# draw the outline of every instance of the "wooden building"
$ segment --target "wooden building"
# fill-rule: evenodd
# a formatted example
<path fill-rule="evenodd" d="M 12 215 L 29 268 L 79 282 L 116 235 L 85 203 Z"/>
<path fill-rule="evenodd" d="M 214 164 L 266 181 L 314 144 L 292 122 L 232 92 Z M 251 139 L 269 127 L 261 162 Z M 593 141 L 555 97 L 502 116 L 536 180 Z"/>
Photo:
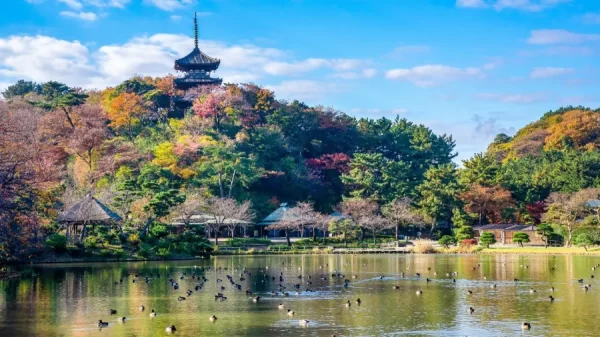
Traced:
<path fill-rule="evenodd" d="M 57 217 L 57 221 L 65 227 L 67 237 L 70 239 L 78 235 L 81 241 L 86 235 L 88 225 L 94 226 L 99 225 L 109 226 L 120 225 L 123 219 L 117 214 L 90 194 L 89 194 L 74 204 Z"/>
<path fill-rule="evenodd" d="M 536 233 L 536 227 L 532 225 L 514 224 L 490 224 L 486 225 L 473 227 L 477 241 L 483 232 L 489 232 L 494 234 L 497 244 L 514 244 L 512 240 L 514 233 L 521 232 L 528 234 L 530 240 L 529 245 L 544 245 L 544 242 L 540 235 Z"/>

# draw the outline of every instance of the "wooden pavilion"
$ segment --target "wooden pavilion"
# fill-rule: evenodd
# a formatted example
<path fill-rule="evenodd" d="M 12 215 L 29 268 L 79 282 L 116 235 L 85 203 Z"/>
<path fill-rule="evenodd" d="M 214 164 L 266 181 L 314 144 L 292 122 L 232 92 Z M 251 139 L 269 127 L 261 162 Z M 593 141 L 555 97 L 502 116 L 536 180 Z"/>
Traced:
<path fill-rule="evenodd" d="M 97 225 L 106 225 L 110 226 L 121 223 L 122 219 L 120 216 L 90 194 L 88 194 L 82 199 L 71 206 L 57 217 L 57 221 L 65 226 L 66 232 L 68 239 L 79 234 L 80 241 L 85 237 L 88 225 L 96 226 Z"/>

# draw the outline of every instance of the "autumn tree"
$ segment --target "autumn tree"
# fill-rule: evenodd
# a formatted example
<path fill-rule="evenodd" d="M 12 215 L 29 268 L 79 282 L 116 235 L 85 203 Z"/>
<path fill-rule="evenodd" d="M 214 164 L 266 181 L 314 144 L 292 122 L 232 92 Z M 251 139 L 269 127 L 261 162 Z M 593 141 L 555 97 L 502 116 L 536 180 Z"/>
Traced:
<path fill-rule="evenodd" d="M 459 196 L 465 205 L 464 206 L 467 212 L 476 214 L 478 218 L 478 224 L 482 226 L 485 217 L 488 221 L 500 221 L 503 217 L 503 211 L 514 204 L 510 192 L 502 187 L 497 185 L 491 187 L 487 187 L 476 184 L 472 184 Z"/>
<path fill-rule="evenodd" d="M 543 221 L 557 224 L 564 228 L 566 235 L 565 246 L 569 247 L 572 243 L 573 234 L 576 228 L 580 225 L 582 220 L 587 216 L 594 213 L 589 203 L 591 197 L 599 198 L 597 193 L 595 190 L 583 190 L 572 193 L 560 193 L 556 192 L 551 194 L 547 200 L 548 208 L 547 212 L 542 216 Z"/>
<path fill-rule="evenodd" d="M 272 225 L 268 226 L 268 230 L 285 230 L 286 239 L 288 246 L 291 246 L 290 236 L 290 232 L 299 231 L 303 238 L 305 228 L 308 227 L 314 226 L 318 214 L 313 209 L 312 203 L 304 202 L 300 202 L 294 207 L 287 209 L 283 218 L 278 222 Z"/>
<path fill-rule="evenodd" d="M 218 245 L 218 237 L 220 228 L 227 227 L 231 233 L 233 238 L 235 233 L 235 228 L 240 225 L 244 226 L 254 218 L 254 214 L 252 210 L 252 203 L 248 200 L 240 203 L 233 199 L 229 198 L 212 197 L 207 199 L 203 208 L 205 213 L 212 219 L 207 221 L 206 225 L 215 236 L 215 245 Z"/>
<path fill-rule="evenodd" d="M 191 220 L 194 215 L 198 215 L 206 208 L 207 192 L 200 190 L 195 191 L 187 191 L 185 195 L 185 201 L 182 203 L 173 207 L 170 212 L 170 216 L 172 219 L 176 219 L 183 222 L 186 226 L 189 225 Z"/>
<path fill-rule="evenodd" d="M 108 99 L 105 105 L 108 118 L 110 121 L 110 126 L 122 132 L 126 135 L 128 139 L 132 140 L 134 136 L 135 127 L 139 125 L 147 111 L 142 98 L 134 93 L 124 92 L 111 99 Z"/>
<path fill-rule="evenodd" d="M 217 87 L 207 94 L 198 98 L 194 103 L 192 108 L 195 114 L 200 117 L 211 121 L 214 128 L 217 132 L 221 132 L 224 123 L 230 119 L 236 112 L 244 106 L 243 96 L 236 91 L 222 87 Z"/>
<path fill-rule="evenodd" d="M 376 202 L 366 199 L 352 198 L 343 201 L 338 207 L 338 210 L 345 216 L 351 219 L 358 227 L 360 231 L 360 241 L 363 241 L 365 233 L 365 229 L 368 228 L 370 221 L 377 215 L 379 208 L 378 204 Z"/>
<path fill-rule="evenodd" d="M 383 216 L 388 220 L 387 223 L 395 228 L 395 239 L 398 245 L 399 228 L 408 226 L 410 224 L 420 223 L 423 219 L 414 207 L 413 207 L 411 198 L 404 197 L 402 198 L 396 199 L 392 202 L 382 207 Z"/>

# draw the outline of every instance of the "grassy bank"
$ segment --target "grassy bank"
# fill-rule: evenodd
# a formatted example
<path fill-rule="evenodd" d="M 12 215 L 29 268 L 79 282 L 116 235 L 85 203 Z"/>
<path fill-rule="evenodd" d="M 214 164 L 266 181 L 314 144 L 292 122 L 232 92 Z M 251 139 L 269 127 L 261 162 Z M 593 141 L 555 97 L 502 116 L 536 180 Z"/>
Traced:
<path fill-rule="evenodd" d="M 488 254 L 550 254 L 554 255 L 559 254 L 587 255 L 600 255 L 600 247 L 592 247 L 587 249 L 587 251 L 581 247 L 550 247 L 546 248 L 542 247 L 504 247 L 500 248 L 486 248 L 481 250 L 481 253 Z"/>

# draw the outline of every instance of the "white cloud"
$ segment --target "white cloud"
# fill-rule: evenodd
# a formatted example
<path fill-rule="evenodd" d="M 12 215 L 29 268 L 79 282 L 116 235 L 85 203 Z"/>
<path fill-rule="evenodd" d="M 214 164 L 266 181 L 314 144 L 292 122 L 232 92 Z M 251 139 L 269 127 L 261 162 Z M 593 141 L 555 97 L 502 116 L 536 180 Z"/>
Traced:
<path fill-rule="evenodd" d="M 87 4 L 97 7 L 108 7 L 123 8 L 132 0 L 82 0 Z"/>
<path fill-rule="evenodd" d="M 502 94 L 484 93 L 473 95 L 478 99 L 496 101 L 504 103 L 523 104 L 527 104 L 536 103 L 542 101 L 546 98 L 546 95 L 542 93 L 522 94 Z"/>
<path fill-rule="evenodd" d="M 530 36 L 527 41 L 530 44 L 540 45 L 557 44 L 578 44 L 586 42 L 600 41 L 600 34 L 586 34 L 574 33 L 566 30 L 556 29 L 549 29 L 545 30 L 535 30 L 531 32 Z"/>
<path fill-rule="evenodd" d="M 430 87 L 444 82 L 472 78 L 480 78 L 484 77 L 484 68 L 478 68 L 474 67 L 462 68 L 452 67 L 444 65 L 432 64 L 434 65 L 424 65 L 411 68 L 400 68 L 388 70 L 386 73 L 386 78 L 394 80 L 401 80 L 408 81 L 420 87 Z"/>
<path fill-rule="evenodd" d="M 146 2 L 157 7 L 162 10 L 167 11 L 172 11 L 183 8 L 188 5 L 192 4 L 194 2 L 191 0 L 146 0 Z"/>
<path fill-rule="evenodd" d="M 537 12 L 554 7 L 560 4 L 570 2 L 573 0 L 456 0 L 456 6 L 464 8 L 492 8 L 497 11 L 500 11 L 506 9 L 523 10 L 521 11 Z"/>
<path fill-rule="evenodd" d="M 352 71 L 340 72 L 336 72 L 332 74 L 332 77 L 337 78 L 345 79 L 349 80 L 363 78 L 370 78 L 374 77 L 377 73 L 377 70 L 373 68 L 367 68 L 360 71 Z"/>
<path fill-rule="evenodd" d="M 532 70 L 530 74 L 530 78 L 535 79 L 540 79 L 560 76 L 574 73 L 574 69 L 572 68 L 547 67 L 537 67 Z"/>
<path fill-rule="evenodd" d="M 81 10 L 83 6 L 82 3 L 76 0 L 59 0 L 57 1 L 63 3 L 66 5 L 71 8 L 75 10 Z"/>
<path fill-rule="evenodd" d="M 171 14 L 170 19 L 174 21 L 178 21 L 182 19 L 182 16 L 178 15 L 172 15 Z"/>
<path fill-rule="evenodd" d="M 264 66 L 264 70 L 269 74 L 279 76 L 284 75 L 288 75 L 313 71 L 319 68 L 327 67 L 337 71 L 354 71 L 361 67 L 365 66 L 368 62 L 363 60 L 355 59 L 332 59 L 310 58 L 305 60 L 293 62 L 282 62 L 284 61 L 272 62 Z"/>
<path fill-rule="evenodd" d="M 63 11 L 59 13 L 62 16 L 74 18 L 86 21 L 94 21 L 98 18 L 96 14 L 92 12 L 79 12 Z"/>
<path fill-rule="evenodd" d="M 284 81 L 276 85 L 268 85 L 267 88 L 274 91 L 276 97 L 286 99 L 316 99 L 332 93 L 343 91 L 346 87 L 332 83 L 322 82 L 310 80 L 291 80 L 289 81 Z"/>

